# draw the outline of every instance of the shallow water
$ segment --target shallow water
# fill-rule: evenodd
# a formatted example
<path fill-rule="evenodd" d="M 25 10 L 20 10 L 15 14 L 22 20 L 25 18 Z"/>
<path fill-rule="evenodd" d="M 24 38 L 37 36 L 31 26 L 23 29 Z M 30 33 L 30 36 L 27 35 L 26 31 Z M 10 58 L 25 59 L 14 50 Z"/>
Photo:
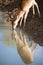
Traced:
<path fill-rule="evenodd" d="M 22 60 L 17 51 L 16 44 L 15 41 L 12 39 L 12 31 L 11 28 L 7 26 L 7 24 L 4 23 L 0 23 L 0 65 L 27 65 Z M 43 65 L 43 47 L 40 46 L 38 44 L 36 52 L 35 52 L 35 54 L 34 54 L 34 60 L 32 64 L 29 64 L 29 65 Z M 0 22 L 2 21 L 2 18 L 0 17 Z M 8 24 L 8 25 L 10 25 Z"/>

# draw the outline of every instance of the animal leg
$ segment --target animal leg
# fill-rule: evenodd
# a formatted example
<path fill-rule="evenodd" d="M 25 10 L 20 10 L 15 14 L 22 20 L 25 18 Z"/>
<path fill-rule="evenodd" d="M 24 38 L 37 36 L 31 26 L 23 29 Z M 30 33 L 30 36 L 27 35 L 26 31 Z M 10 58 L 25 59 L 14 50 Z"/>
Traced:
<path fill-rule="evenodd" d="M 20 21 L 20 26 L 21 26 L 23 18 L 23 15 Z"/>
<path fill-rule="evenodd" d="M 23 35 L 21 31 L 20 32 L 20 38 L 23 42 Z"/>
<path fill-rule="evenodd" d="M 17 27 L 19 20 L 23 17 L 24 13 L 25 12 L 21 11 L 20 12 L 17 16 L 17 18 L 14 23 L 14 29 Z"/>
<path fill-rule="evenodd" d="M 24 44 L 28 46 L 25 34 L 23 37 L 23 40 Z"/>
<path fill-rule="evenodd" d="M 35 48 L 36 50 L 37 45 L 38 44 L 34 43 L 34 41 L 31 41 L 31 47 L 30 47 L 32 52 L 34 52 Z"/>
<path fill-rule="evenodd" d="M 26 44 L 27 43 L 25 35 L 24 36 L 23 32 L 20 31 L 20 37 L 24 44 Z"/>
<path fill-rule="evenodd" d="M 20 31 L 20 38 L 23 42 L 25 45 L 27 43 L 25 35 L 24 36 L 23 32 Z"/>
<path fill-rule="evenodd" d="M 14 22 L 14 30 L 16 28 L 20 19 L 17 17 L 17 18 Z"/>
<path fill-rule="evenodd" d="M 32 7 L 33 11 L 33 15 L 35 15 L 35 13 L 34 4 Z"/>
<path fill-rule="evenodd" d="M 36 7 L 39 15 L 40 17 L 40 12 L 37 2 L 35 0 L 34 4 Z"/>
<path fill-rule="evenodd" d="M 27 10 L 24 17 L 24 27 L 25 25 L 28 14 L 29 10 Z"/>

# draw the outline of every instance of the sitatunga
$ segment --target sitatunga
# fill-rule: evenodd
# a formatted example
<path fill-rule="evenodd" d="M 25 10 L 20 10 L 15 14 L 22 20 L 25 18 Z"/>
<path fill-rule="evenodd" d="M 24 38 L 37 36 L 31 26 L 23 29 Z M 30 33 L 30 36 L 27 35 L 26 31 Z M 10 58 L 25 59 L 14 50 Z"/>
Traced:
<path fill-rule="evenodd" d="M 25 28 L 22 23 L 21 27 L 23 31 L 25 31 L 29 38 L 30 39 L 31 38 L 32 39 L 37 43 L 42 46 L 43 46 L 43 6 L 42 8 L 43 4 L 42 2 L 43 2 L 42 0 L 37 0 L 39 1 L 36 0 L 37 4 L 38 3 L 41 15 L 40 18 L 37 14 L 38 12 L 36 10 L 36 6 L 35 9 L 36 13 L 34 17 L 33 18 L 32 9 L 31 7 L 28 15 L 27 18 L 26 22 L 27 21 L 25 25 Z M 17 15 L 18 11 L 19 13 L 18 9 L 21 10 L 22 10 L 21 4 L 22 3 L 20 2 L 24 0 L 12 0 L 8 1 L 10 0 L 7 1 L 9 2 L 6 2 L 7 0 L 1 0 L 0 1 L 0 10 L 6 12 L 7 12 L 8 16 L 8 17 L 7 21 L 9 19 L 13 26 L 15 25 L 15 23 L 13 23 L 17 18 L 18 13 Z M 11 15 L 16 11 L 17 9 L 17 13 L 15 13 L 15 15 Z M 23 18 L 25 15 L 24 13 Z M 18 26 L 20 27 L 19 24 Z M 16 15 L 16 17 L 14 16 Z M 25 0 L 25 1 L 26 1 L 27 0 Z M 7 17 L 7 16 L 6 15 L 6 17 Z M 21 21 L 21 18 L 20 19 Z M 13 27 L 12 26 L 12 28 L 13 28 Z M 13 24 L 14 24 L 14 25 L 13 25 Z"/>

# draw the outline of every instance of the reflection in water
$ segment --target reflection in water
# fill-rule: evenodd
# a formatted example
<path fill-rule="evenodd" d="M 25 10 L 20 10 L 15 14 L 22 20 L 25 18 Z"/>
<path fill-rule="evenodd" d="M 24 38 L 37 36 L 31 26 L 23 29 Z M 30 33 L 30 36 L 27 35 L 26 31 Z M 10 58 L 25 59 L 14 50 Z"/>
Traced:
<path fill-rule="evenodd" d="M 17 47 L 17 50 L 22 60 L 27 64 L 29 64 L 33 62 L 34 55 L 36 48 L 35 42 L 34 44 L 32 40 L 32 44 L 31 42 L 30 47 L 28 44 L 26 40 L 26 38 L 24 34 L 22 34 L 24 33 L 20 31 L 20 34 L 18 35 L 17 31 L 14 30 L 13 33 L 13 38 L 15 39 Z"/>
<path fill-rule="evenodd" d="M 23 62 L 21 60 L 22 59 L 25 63 L 28 62 L 27 59 L 25 57 L 27 57 L 28 52 L 32 56 L 29 52 L 28 48 L 30 48 L 31 53 L 33 53 L 34 49 L 33 46 L 34 44 L 33 44 L 29 41 L 29 38 L 28 41 L 27 41 L 27 37 L 26 36 L 24 36 L 24 34 L 21 32 L 21 33 L 19 33 L 19 30 L 16 31 L 11 31 L 11 30 L 9 30 L 10 25 L 8 24 L 7 25 L 2 23 L 2 24 L 0 23 L 0 62 L 2 63 L 0 65 L 7 65 L 8 64 L 8 65 L 25 65 L 25 64 L 23 64 Z M 34 56 L 34 62 L 31 65 L 43 65 L 43 48 L 39 46 L 38 46 L 38 50 L 36 51 L 35 56 L 33 55 Z M 20 44 L 20 46 L 19 46 L 19 44 L 16 44 L 18 42 L 16 41 L 16 43 L 15 43 L 15 40 L 18 40 L 18 38 L 20 43 L 23 43 L 23 44 Z M 16 44 L 17 47 L 17 51 L 16 51 L 16 49 L 15 49 L 15 44 Z M 26 51 L 27 53 L 24 53 L 25 51 L 24 50 L 25 48 L 27 48 L 26 50 L 28 51 Z M 7 47 L 6 46 L 3 46 L 3 44 L 6 44 L 8 45 Z M 8 47 L 8 46 L 10 46 L 10 45 L 13 46 L 14 48 Z M 13 32 L 13 40 L 11 36 L 12 35 L 12 32 Z M 26 40 L 27 42 L 25 43 L 24 39 L 25 40 L 25 37 L 26 37 Z M 19 36 L 16 39 L 15 36 Z M 0 21 L 2 21 L 2 19 L 0 19 Z M 28 43 L 26 47 L 26 43 Z M 23 55 L 23 54 L 25 54 L 26 56 Z M 5 26 L 7 26 L 6 28 Z M 20 36 L 20 34 L 22 35 Z M 23 45 L 22 47 L 21 45 Z M 23 51 L 21 52 L 21 50 Z M 20 54 L 18 55 L 18 53 Z M 29 41 L 29 43 L 28 42 Z M 18 51 L 18 53 L 17 52 Z M 19 56 L 20 55 L 20 57 Z M 20 58 L 21 57 L 21 59 Z M 20 40 L 21 40 L 21 41 Z M 33 41 L 32 41 L 33 42 Z M 21 47 L 20 46 L 21 46 Z M 35 46 L 34 46 L 35 47 Z M 22 55 L 23 55 L 23 56 Z M 29 61 L 30 61 L 30 60 Z"/>
<path fill-rule="evenodd" d="M 6 24 L 1 24 L 0 28 L 1 27 L 0 32 L 3 32 L 3 36 L 2 37 L 3 37 L 3 40 L 2 40 L 4 44 L 10 46 L 10 45 L 12 46 L 15 47 L 15 45 L 17 46 L 17 50 L 22 60 L 23 60 L 26 64 L 31 63 L 33 61 L 33 58 L 34 58 L 34 51 L 35 51 L 36 45 L 34 45 L 34 42 L 32 41 L 32 42 L 28 42 L 31 43 L 28 45 L 28 43 L 27 42 L 29 41 L 27 40 L 28 38 L 26 37 L 26 35 L 24 35 L 24 33 L 22 32 L 23 31 L 17 28 L 15 31 L 10 30 L 4 26 L 6 26 Z M 11 35 L 13 35 L 11 36 Z M 1 26 L 2 26 L 2 27 Z M 4 27 L 4 28 L 3 27 Z M 16 42 L 16 43 L 15 43 Z M 33 44 L 32 44 L 33 43 Z"/>
<path fill-rule="evenodd" d="M 11 31 L 11 30 L 5 28 L 4 26 L 6 26 L 6 24 L 2 24 L 2 26 L 0 23 L 1 27 L 0 25 L 1 29 L 0 27 L 0 32 L 4 32 L 2 33 L 3 35 L 2 34 L 3 41 L 2 39 L 3 43 L 5 43 L 6 44 L 15 46 L 14 42 L 15 43 L 16 40 L 17 50 L 22 60 L 27 64 L 31 63 L 32 62 L 34 57 L 34 53 L 36 49 L 36 46 L 32 40 L 31 44 L 29 41 L 30 44 L 28 46 L 27 38 L 22 31 L 17 29 L 17 31 L 15 30 L 16 31 Z M 12 34 L 12 32 L 13 32 L 13 40 L 11 36 Z M 8 28 L 9 28 L 9 27 L 8 26 Z M 18 35 L 18 33 L 19 33 L 19 34 Z"/>
<path fill-rule="evenodd" d="M 11 35 L 12 31 L 10 30 L 5 30 L 4 33 L 4 43 L 9 46 L 12 45 L 10 46 L 15 46 L 15 43 L 14 45 L 15 41 L 12 39 Z M 8 34 L 7 35 L 7 33 L 8 33 Z"/>

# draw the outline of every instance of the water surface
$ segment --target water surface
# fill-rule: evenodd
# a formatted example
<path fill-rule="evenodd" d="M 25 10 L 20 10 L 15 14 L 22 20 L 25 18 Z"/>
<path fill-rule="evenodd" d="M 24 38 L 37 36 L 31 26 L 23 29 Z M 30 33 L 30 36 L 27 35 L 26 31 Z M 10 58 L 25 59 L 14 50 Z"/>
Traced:
<path fill-rule="evenodd" d="M 26 65 L 22 60 L 17 51 L 16 44 L 14 40 L 13 41 L 11 34 L 12 36 L 12 32 L 11 28 L 8 27 L 7 24 L 1 23 L 0 24 L 0 65 Z M 43 47 L 42 47 L 38 45 L 37 48 L 37 49 L 34 55 L 34 60 L 32 64 L 28 64 L 31 65 L 43 65 Z M 1 15 L 0 17 L 0 23 L 2 21 Z M 0 12 L 0 14 L 1 14 L 1 13 Z"/>

